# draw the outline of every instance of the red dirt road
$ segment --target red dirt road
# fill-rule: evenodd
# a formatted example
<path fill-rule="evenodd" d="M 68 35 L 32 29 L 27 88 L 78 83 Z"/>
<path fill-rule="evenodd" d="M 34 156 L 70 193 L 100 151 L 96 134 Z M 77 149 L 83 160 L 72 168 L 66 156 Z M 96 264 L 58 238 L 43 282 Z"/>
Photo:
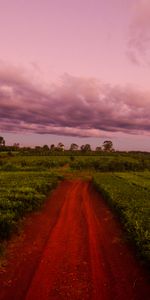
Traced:
<path fill-rule="evenodd" d="M 53 193 L 41 212 L 35 213 L 27 217 L 24 226 L 23 234 L 9 242 L 7 253 L 8 260 L 6 266 L 0 269 L 0 300 L 61 300 L 142 300 L 146 300 L 150 299 L 150 288 L 148 284 L 148 276 L 136 260 L 132 251 L 124 240 L 122 231 L 119 224 L 105 203 L 93 188 L 90 183 L 79 180 L 62 182 L 58 188 Z"/>

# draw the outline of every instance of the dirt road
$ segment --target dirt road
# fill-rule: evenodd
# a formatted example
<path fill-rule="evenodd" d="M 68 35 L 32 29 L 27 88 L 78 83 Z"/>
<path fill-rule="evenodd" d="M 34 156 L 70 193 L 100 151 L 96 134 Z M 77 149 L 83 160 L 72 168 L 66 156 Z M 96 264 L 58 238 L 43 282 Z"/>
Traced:
<path fill-rule="evenodd" d="M 124 240 L 122 231 L 119 224 L 107 206 L 94 189 L 90 183 L 79 180 L 62 182 L 40 213 L 33 214 L 26 219 L 23 234 L 13 240 L 8 246 L 8 263 L 0 270 L 0 300 L 35 300 L 62 300 L 125 300 L 136 300 L 149 299 L 150 295 L 150 289 L 148 285 L 148 276 L 136 260 L 133 252 Z"/>

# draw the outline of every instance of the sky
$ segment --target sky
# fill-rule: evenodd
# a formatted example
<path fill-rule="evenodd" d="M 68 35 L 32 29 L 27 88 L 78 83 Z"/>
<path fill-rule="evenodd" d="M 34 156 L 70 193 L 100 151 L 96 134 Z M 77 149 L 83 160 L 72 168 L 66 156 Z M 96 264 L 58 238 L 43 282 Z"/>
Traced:
<path fill-rule="evenodd" d="M 8 145 L 18 142 L 23 146 L 33 146 L 63 142 L 67 148 L 72 143 L 84 144 L 89 142 L 93 147 L 101 146 L 104 141 L 111 139 L 116 150 L 135 150 L 150 151 L 150 0 L 144 0 L 54 0 L 0 0 L 0 125 L 0 135 L 4 137 Z"/>

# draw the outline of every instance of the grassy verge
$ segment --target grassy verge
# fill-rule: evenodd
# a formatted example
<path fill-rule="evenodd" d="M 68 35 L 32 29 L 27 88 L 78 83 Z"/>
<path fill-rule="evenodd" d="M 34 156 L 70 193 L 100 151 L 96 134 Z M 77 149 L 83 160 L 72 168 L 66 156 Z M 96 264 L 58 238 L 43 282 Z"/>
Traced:
<path fill-rule="evenodd" d="M 104 197 L 112 208 L 116 210 L 122 221 L 127 232 L 129 237 L 133 240 L 140 254 L 146 261 L 150 263 L 150 172 L 142 172 L 140 173 L 98 173 L 94 175 L 93 180 L 94 184 L 98 190 Z"/>
<path fill-rule="evenodd" d="M 50 172 L 35 172 L 0 172 L 0 242 L 10 237 L 11 234 L 17 226 L 18 220 L 22 218 L 26 213 L 40 208 L 45 199 L 48 194 L 56 185 L 59 179 L 63 178 L 56 173 Z"/>

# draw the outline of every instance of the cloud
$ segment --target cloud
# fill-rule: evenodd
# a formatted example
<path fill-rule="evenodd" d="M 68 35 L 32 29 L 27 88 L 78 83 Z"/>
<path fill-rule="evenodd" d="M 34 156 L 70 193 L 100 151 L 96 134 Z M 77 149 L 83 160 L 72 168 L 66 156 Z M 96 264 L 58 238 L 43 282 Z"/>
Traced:
<path fill-rule="evenodd" d="M 86 137 L 101 137 L 120 132 L 132 134 L 148 134 L 150 130 L 150 121 L 149 117 L 150 107 L 150 94 L 134 90 L 128 87 L 124 88 L 120 86 L 112 86 L 101 82 L 92 78 L 82 78 L 76 77 L 66 74 L 62 76 L 57 84 L 50 85 L 49 88 L 43 88 L 43 85 L 33 83 L 32 80 L 28 79 L 25 73 L 19 69 L 15 68 L 3 67 L 0 72 L 0 130 L 4 132 L 17 132 L 21 133 L 28 132 L 40 134 L 53 134 Z"/>
<path fill-rule="evenodd" d="M 127 55 L 131 62 L 137 65 L 150 65 L 150 59 L 149 61 L 150 53 L 150 1 L 148 0 L 137 0 L 133 8 L 133 12 L 132 19 L 130 26 L 128 44 L 128 48 Z"/>

